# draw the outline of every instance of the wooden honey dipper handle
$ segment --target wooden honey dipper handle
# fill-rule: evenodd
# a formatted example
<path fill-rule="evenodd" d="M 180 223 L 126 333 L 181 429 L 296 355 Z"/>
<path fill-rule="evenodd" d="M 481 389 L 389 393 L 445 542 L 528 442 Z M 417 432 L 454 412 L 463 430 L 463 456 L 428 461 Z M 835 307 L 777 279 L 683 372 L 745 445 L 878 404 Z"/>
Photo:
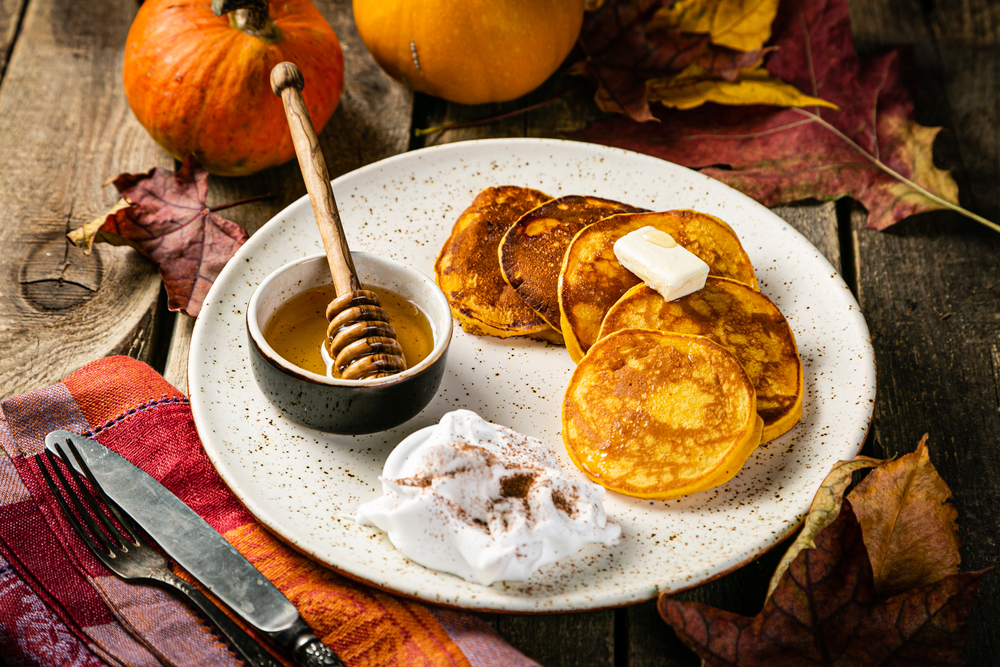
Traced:
<path fill-rule="evenodd" d="M 322 153 L 318 137 L 313 127 L 301 93 L 304 86 L 304 79 L 298 67 L 292 63 L 284 62 L 274 67 L 271 73 L 270 81 L 273 92 L 282 99 L 293 142 L 327 257 L 337 294 L 342 295 L 361 289 L 332 189 L 327 166 Z"/>
<path fill-rule="evenodd" d="M 327 308 L 329 352 L 333 356 L 336 370 L 342 379 L 363 379 L 390 375 L 406 369 L 405 359 L 392 328 L 376 294 L 361 287 L 340 218 L 324 157 L 301 93 L 305 83 L 301 71 L 293 63 L 283 62 L 272 68 L 270 79 L 273 92 L 281 98 L 295 149 L 323 243 L 337 296 Z"/>

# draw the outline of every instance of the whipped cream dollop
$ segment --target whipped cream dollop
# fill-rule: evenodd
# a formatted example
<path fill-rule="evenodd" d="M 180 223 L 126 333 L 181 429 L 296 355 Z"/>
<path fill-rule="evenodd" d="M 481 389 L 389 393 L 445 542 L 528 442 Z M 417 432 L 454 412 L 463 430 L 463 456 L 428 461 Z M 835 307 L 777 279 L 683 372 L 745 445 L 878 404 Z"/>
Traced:
<path fill-rule="evenodd" d="M 451 573 L 470 581 L 486 585 L 498 580 L 523 581 L 544 565 L 573 554 L 592 542 L 612 545 L 619 540 L 620 527 L 607 519 L 602 503 L 606 489 L 587 480 L 573 480 L 563 473 L 554 454 L 539 440 L 489 422 L 467 409 L 446 414 L 438 424 L 418 431 L 399 444 L 386 461 L 381 479 L 384 496 L 359 506 L 356 517 L 358 524 L 375 526 L 387 533 L 391 543 L 410 559 L 426 567 Z"/>

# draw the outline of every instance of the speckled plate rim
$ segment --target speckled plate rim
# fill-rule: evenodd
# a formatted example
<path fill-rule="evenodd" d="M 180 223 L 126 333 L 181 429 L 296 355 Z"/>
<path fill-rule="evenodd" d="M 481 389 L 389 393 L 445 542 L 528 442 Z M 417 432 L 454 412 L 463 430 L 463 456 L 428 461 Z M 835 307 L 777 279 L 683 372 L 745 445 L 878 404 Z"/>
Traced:
<path fill-rule="evenodd" d="M 272 459 L 343 462 L 345 441 L 331 446 L 331 438 L 302 427 L 288 443 L 288 424 L 275 424 L 274 415 L 259 414 L 257 427 L 240 424 L 239 408 L 267 411 L 247 369 L 234 361 L 245 335 L 226 319 L 239 316 L 255 284 L 252 275 L 320 248 L 307 196 L 293 203 L 258 231 L 228 264 L 209 293 L 193 334 L 188 376 L 194 421 L 211 462 L 238 499 L 263 525 L 295 549 L 349 576 L 388 591 L 437 604 L 470 609 L 530 613 L 547 613 L 607 608 L 644 601 L 662 592 L 678 592 L 724 575 L 759 556 L 797 528 L 829 466 L 858 453 L 870 426 L 875 394 L 875 367 L 868 328 L 850 291 L 824 257 L 804 237 L 763 206 L 707 176 L 655 158 L 597 145 L 546 139 L 503 139 L 456 143 L 401 154 L 344 175 L 333 182 L 352 249 L 378 253 L 411 263 L 432 276 L 433 259 L 456 217 L 481 187 L 510 183 L 541 189 L 553 195 L 593 194 L 659 210 L 690 207 L 722 217 L 739 233 L 757 269 L 763 290 L 781 307 L 798 338 L 806 372 L 805 423 L 759 449 L 736 478 L 720 488 L 674 501 L 652 503 L 608 494 L 608 514 L 623 524 L 624 547 L 602 551 L 597 547 L 543 569 L 527 582 L 498 583 L 486 588 L 426 569 L 403 558 L 378 531 L 355 526 L 343 516 L 374 493 L 376 482 L 358 497 L 345 491 L 327 516 L 329 531 L 311 532 L 287 512 L 313 512 L 310 485 L 286 496 L 287 488 L 276 495 L 266 479 Z M 449 369 L 459 379 L 471 372 L 455 349 L 468 345 L 497 354 L 499 344 L 513 348 L 507 360 L 522 357 L 558 365 L 562 348 L 526 341 L 505 341 L 469 336 L 457 328 Z M 483 416 L 542 438 L 568 463 L 558 435 L 543 425 L 552 421 L 551 402 L 560 403 L 562 387 L 532 388 L 540 414 L 528 420 L 505 414 Z M 386 434 L 382 442 L 364 441 L 382 459 L 406 435 L 437 420 L 446 408 L 475 407 L 449 395 L 445 406 L 433 404 L 413 421 Z M 398 196 L 419 194 L 445 211 L 438 222 L 425 222 L 415 209 L 403 217 L 424 227 L 397 227 L 398 219 L 379 219 L 379 205 L 394 214 L 408 210 Z M 257 428 L 263 440 L 249 464 L 243 464 L 246 428 Z M 691 545 L 699 556 L 672 570 L 666 566 L 682 557 Z M 365 558 L 345 558 L 336 548 L 357 548 L 364 544 Z M 389 233 L 388 246 L 374 247 L 372 233 L 383 239 Z M 228 404 L 222 410 L 215 399 L 220 386 Z M 270 420 L 275 433 L 260 428 L 261 416 Z M 485 402 L 479 411 L 506 410 Z M 334 546 L 328 534 L 347 538 Z M 282 243 L 293 238 L 276 252 L 268 243 Z M 223 435 L 233 425 L 243 433 Z M 810 307 L 797 303 L 808 295 Z M 365 217 L 359 227 L 349 221 Z M 530 380 L 538 366 L 521 379 Z M 219 355 L 219 344 L 231 345 Z"/>

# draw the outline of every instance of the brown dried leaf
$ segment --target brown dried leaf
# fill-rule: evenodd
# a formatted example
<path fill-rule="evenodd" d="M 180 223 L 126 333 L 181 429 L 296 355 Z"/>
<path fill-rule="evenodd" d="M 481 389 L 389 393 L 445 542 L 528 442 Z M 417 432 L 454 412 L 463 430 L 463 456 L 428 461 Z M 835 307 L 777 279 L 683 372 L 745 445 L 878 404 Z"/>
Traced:
<path fill-rule="evenodd" d="M 947 502 L 953 495 L 930 461 L 924 435 L 914 452 L 886 463 L 869 474 L 849 495 L 864 534 L 864 540 L 872 563 L 877 594 L 884 599 L 915 587 L 931 583 L 958 572 L 960 561 L 956 508 Z"/>
<path fill-rule="evenodd" d="M 868 457 L 859 456 L 848 461 L 841 461 L 835 464 L 822 483 L 815 495 L 799 535 L 781 560 L 769 584 L 768 597 L 772 594 L 789 566 L 803 549 L 816 549 L 815 540 L 818 534 L 838 517 L 843 501 L 844 493 L 852 480 L 852 476 L 855 471 L 879 466 L 884 461 Z"/>

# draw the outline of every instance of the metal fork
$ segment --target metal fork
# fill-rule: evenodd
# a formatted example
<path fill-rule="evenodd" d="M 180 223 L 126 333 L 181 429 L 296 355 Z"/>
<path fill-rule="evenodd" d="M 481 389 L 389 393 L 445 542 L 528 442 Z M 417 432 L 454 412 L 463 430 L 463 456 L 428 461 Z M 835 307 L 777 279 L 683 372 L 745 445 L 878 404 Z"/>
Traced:
<path fill-rule="evenodd" d="M 170 571 L 167 558 L 138 537 L 114 502 L 106 496 L 72 442 L 67 441 L 73 455 L 102 502 L 98 503 L 88 489 L 61 445 L 56 445 L 76 488 L 74 492 L 53 454 L 48 450 L 34 457 L 46 482 L 71 525 L 92 553 L 110 570 L 123 579 L 129 581 L 147 581 L 172 590 L 198 608 L 219 630 L 251 667 L 282 667 L 267 651 L 196 588 Z M 76 509 L 72 512 L 49 470 L 50 466 L 61 487 Z M 109 510 L 117 522 L 116 526 L 101 505 Z M 105 530 L 101 530 L 92 516 L 96 516 Z M 89 533 L 80 522 L 80 517 L 86 522 Z M 85 509 L 84 502 L 91 510 Z"/>

